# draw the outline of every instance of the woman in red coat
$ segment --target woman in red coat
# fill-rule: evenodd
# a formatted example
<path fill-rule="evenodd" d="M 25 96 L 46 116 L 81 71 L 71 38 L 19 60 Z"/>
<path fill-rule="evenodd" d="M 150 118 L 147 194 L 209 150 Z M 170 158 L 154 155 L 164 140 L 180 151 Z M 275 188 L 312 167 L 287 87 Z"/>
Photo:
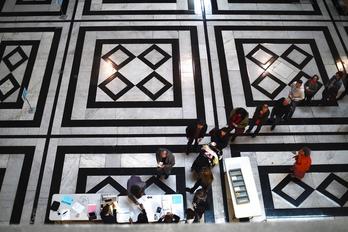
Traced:
<path fill-rule="evenodd" d="M 311 163 L 311 159 L 310 154 L 311 152 L 309 148 L 305 147 L 304 147 L 298 151 L 296 156 L 294 156 L 295 160 L 295 162 L 292 168 L 293 174 L 292 172 L 292 177 L 299 179 L 302 179 L 307 171 L 310 169 Z"/>

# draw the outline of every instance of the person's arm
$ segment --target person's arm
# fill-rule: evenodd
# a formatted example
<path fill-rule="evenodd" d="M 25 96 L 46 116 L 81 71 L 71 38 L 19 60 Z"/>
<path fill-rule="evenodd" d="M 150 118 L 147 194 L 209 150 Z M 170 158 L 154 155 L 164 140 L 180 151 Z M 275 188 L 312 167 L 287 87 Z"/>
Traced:
<path fill-rule="evenodd" d="M 168 155 L 167 160 L 168 158 L 168 163 L 163 165 L 165 168 L 170 168 L 174 166 L 175 164 L 175 158 L 173 154 L 169 151 L 168 150 Z"/>
<path fill-rule="evenodd" d="M 178 223 L 180 221 L 180 217 L 178 215 L 174 214 L 173 215 L 173 223 Z"/>
<path fill-rule="evenodd" d="M 114 223 L 118 223 L 117 220 L 117 213 L 116 209 L 113 209 L 113 215 Z"/>
<path fill-rule="evenodd" d="M 248 126 L 249 122 L 249 117 L 248 119 L 249 115 L 247 114 L 245 118 L 237 125 L 237 128 L 246 128 L 244 127 Z"/>
<path fill-rule="evenodd" d="M 201 140 L 203 137 L 204 139 L 205 134 L 207 130 L 207 124 L 205 124 L 201 130 L 200 135 Z"/>

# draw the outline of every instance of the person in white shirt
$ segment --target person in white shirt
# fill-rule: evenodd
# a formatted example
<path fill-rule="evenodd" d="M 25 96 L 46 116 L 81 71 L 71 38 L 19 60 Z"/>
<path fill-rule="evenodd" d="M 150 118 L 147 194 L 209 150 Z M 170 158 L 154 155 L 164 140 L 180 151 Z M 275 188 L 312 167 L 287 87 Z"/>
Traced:
<path fill-rule="evenodd" d="M 303 100 L 304 100 L 305 95 L 304 88 L 302 80 L 297 80 L 299 81 L 296 81 L 291 84 L 291 88 L 289 92 L 289 97 L 291 101 L 291 110 L 288 116 L 288 118 L 291 118 L 295 110 L 297 105 Z"/>

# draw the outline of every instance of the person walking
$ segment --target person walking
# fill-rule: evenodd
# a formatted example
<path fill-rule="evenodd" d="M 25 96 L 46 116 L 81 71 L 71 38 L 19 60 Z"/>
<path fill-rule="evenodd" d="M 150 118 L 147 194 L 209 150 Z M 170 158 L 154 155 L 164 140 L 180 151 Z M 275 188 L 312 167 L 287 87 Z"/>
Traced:
<path fill-rule="evenodd" d="M 288 117 L 291 118 L 294 113 L 297 106 L 304 98 L 305 97 L 303 84 L 302 80 L 298 80 L 298 81 L 293 82 L 290 87 L 291 87 L 289 93 L 288 97 L 291 101 L 291 110 L 289 113 Z"/>
<path fill-rule="evenodd" d="M 319 82 L 318 84 L 319 77 L 318 75 L 313 75 L 305 84 L 304 86 L 305 90 L 305 101 L 306 105 L 309 105 L 310 102 L 316 92 L 318 91 L 319 87 Z"/>
<path fill-rule="evenodd" d="M 280 121 L 284 121 L 288 119 L 289 118 L 288 116 L 291 110 L 291 106 L 290 104 L 291 100 L 283 97 L 277 100 L 271 112 L 270 121 L 271 119 L 272 123 L 271 130 L 274 130 L 276 126 L 277 125 L 278 125 Z"/>
<path fill-rule="evenodd" d="M 243 134 L 244 131 L 249 122 L 249 115 L 247 111 L 244 108 L 238 107 L 231 111 L 228 122 L 229 133 L 230 132 L 235 129 L 235 133 L 231 136 L 231 142 L 233 142 L 237 136 Z"/>
<path fill-rule="evenodd" d="M 249 134 L 252 130 L 255 125 L 257 126 L 256 130 L 250 135 L 253 137 L 254 137 L 258 134 L 261 129 L 262 125 L 266 122 L 270 113 L 269 108 L 267 104 L 263 104 L 259 106 L 255 109 L 255 111 L 253 117 L 249 122 L 249 127 L 247 131 L 246 130 L 246 134 Z"/>
<path fill-rule="evenodd" d="M 293 178 L 300 179 L 302 179 L 307 171 L 310 169 L 311 165 L 311 159 L 310 155 L 311 151 L 308 147 L 302 147 L 293 158 L 295 159 L 295 162 L 292 168 L 291 167 L 292 174 L 291 174 Z"/>
<path fill-rule="evenodd" d="M 157 170 L 157 178 L 161 178 L 163 175 L 166 180 L 168 178 L 174 165 L 175 165 L 175 158 L 171 151 L 165 148 L 159 148 L 157 152 L 156 151 Z"/>
<path fill-rule="evenodd" d="M 190 125 L 186 128 L 186 136 L 188 140 L 187 146 L 186 149 L 186 156 L 187 154 L 188 156 L 192 149 L 192 144 L 194 141 L 194 149 L 197 149 L 198 147 L 199 142 L 203 139 L 207 129 L 207 125 L 203 120 L 199 120 L 199 118 L 196 122 Z"/>
<path fill-rule="evenodd" d="M 337 71 L 335 75 L 331 77 L 329 81 L 325 86 L 325 88 L 323 92 L 322 93 L 322 102 L 323 104 L 327 104 L 329 103 L 334 104 L 337 102 L 336 97 L 340 88 L 341 88 L 342 84 L 343 84 L 342 79 L 344 75 L 345 74 L 341 71 Z"/>

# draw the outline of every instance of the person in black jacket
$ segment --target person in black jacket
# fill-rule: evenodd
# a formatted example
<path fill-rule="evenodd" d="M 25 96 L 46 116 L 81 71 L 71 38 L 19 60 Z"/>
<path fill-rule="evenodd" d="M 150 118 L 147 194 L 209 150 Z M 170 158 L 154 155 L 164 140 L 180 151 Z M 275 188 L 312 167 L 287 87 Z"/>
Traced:
<path fill-rule="evenodd" d="M 168 213 L 162 216 L 158 221 L 158 223 L 178 223 L 180 221 L 180 217 L 172 213 L 169 213 L 168 211 Z"/>
<path fill-rule="evenodd" d="M 215 128 L 210 131 L 209 134 L 211 137 L 211 142 L 215 142 L 216 144 L 217 149 L 219 149 L 222 153 L 222 151 L 229 143 L 229 141 L 231 136 L 229 132 L 229 128 L 228 127 L 224 127 L 220 129 Z"/>
<path fill-rule="evenodd" d="M 291 111 L 291 100 L 283 97 L 277 100 L 273 108 L 271 113 L 270 120 L 273 121 L 272 125 L 271 130 L 275 130 L 274 129 L 279 122 L 283 120 L 287 120 L 289 118 L 289 114 Z M 274 119 L 275 116 L 275 121 Z"/>
<path fill-rule="evenodd" d="M 257 127 L 255 131 L 250 135 L 253 137 L 254 137 L 258 134 L 261 129 L 262 126 L 266 121 L 267 120 L 270 113 L 269 109 L 267 104 L 263 104 L 259 106 L 258 106 L 255 111 L 253 117 L 249 122 L 249 127 L 246 133 L 250 133 L 254 126 L 256 125 Z"/>
<path fill-rule="evenodd" d="M 100 213 L 101 218 L 104 224 L 110 224 L 117 223 L 116 211 L 115 207 L 111 212 L 112 207 L 109 205 L 105 205 L 102 209 Z"/>
<path fill-rule="evenodd" d="M 192 146 L 193 141 L 194 143 L 194 149 L 197 149 L 198 147 L 199 142 L 202 140 L 206 132 L 207 128 L 207 124 L 202 120 L 199 120 L 199 118 L 196 122 L 190 125 L 186 128 L 186 136 L 188 140 L 188 141 L 186 149 L 186 153 L 187 155 L 191 152 Z"/>

